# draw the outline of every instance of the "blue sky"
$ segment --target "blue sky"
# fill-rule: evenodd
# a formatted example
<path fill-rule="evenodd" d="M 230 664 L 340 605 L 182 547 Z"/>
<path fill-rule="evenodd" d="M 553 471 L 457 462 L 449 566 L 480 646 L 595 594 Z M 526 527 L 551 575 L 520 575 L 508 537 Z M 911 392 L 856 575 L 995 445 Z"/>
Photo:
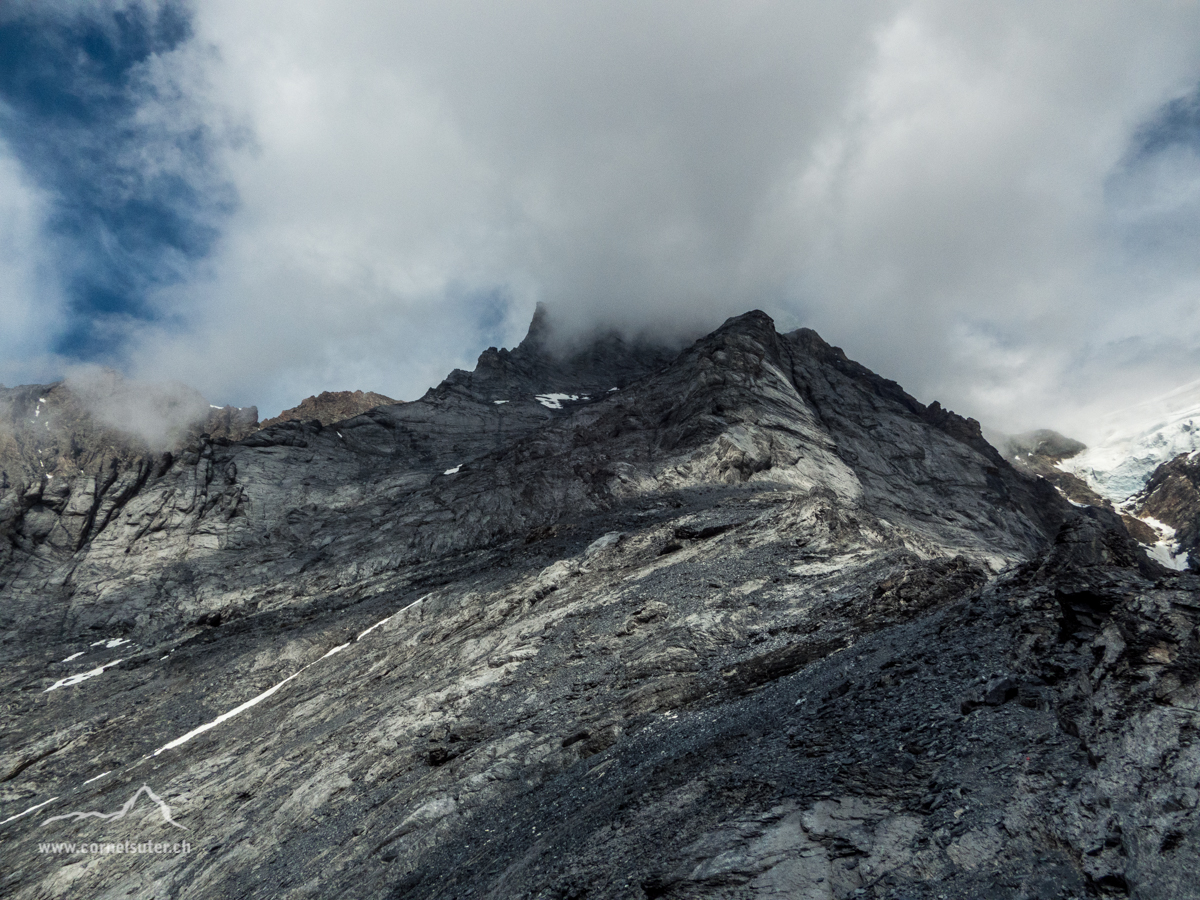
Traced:
<path fill-rule="evenodd" d="M 518 341 L 536 302 L 546 300 L 568 330 L 608 323 L 632 330 L 691 332 L 757 306 L 786 327 L 807 325 L 919 395 L 1006 429 L 1055 424 L 1079 434 L 1092 414 L 1200 377 L 1200 9 L 1185 5 L 1071 1 L 1041 8 L 1014 2 L 968 8 L 948 0 L 857 0 L 847 3 L 411 3 L 368 0 L 190 4 L 171 0 L 16 0 L 0 11 L 0 381 L 10 384 L 58 377 L 85 363 L 102 363 L 141 378 L 187 382 L 217 403 L 258 404 L 266 416 L 324 389 L 368 389 L 411 398 L 489 345 Z"/>
<path fill-rule="evenodd" d="M 130 320 L 156 321 L 163 313 L 152 300 L 157 289 L 189 279 L 194 263 L 210 253 L 224 219 L 236 204 L 236 193 L 212 159 L 211 137 L 203 126 L 181 129 L 143 115 L 148 106 L 167 101 L 149 69 L 153 62 L 193 39 L 190 11 L 177 2 L 151 10 L 141 6 L 67 14 L 31 7 L 29 12 L 0 19 L 0 132 L 29 179 L 45 191 L 49 201 L 43 236 L 52 253 L 67 312 L 55 333 L 45 335 L 50 350 L 66 359 L 122 364 L 126 349 L 120 323 Z"/>

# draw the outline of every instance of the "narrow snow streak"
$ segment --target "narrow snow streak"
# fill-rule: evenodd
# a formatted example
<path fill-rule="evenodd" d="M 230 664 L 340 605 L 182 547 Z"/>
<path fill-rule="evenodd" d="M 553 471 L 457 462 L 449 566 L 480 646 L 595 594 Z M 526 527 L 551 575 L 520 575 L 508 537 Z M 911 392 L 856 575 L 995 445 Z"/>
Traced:
<path fill-rule="evenodd" d="M 335 647 L 322 656 L 319 660 L 309 664 L 257 696 L 222 714 L 216 718 L 171 741 L 153 752 L 152 756 L 156 756 L 167 750 L 183 745 L 195 737 L 237 716 L 273 695 L 289 682 L 294 679 L 317 663 L 339 652 L 350 644 L 346 643 Z"/>
<path fill-rule="evenodd" d="M 173 740 L 153 752 L 150 756 L 156 756 L 167 750 L 183 745 L 195 737 L 237 716 L 273 695 L 285 685 L 319 662 L 340 652 L 349 646 L 352 641 L 334 647 L 317 660 L 307 665 L 260 694 L 212 720 Z M 424 601 L 429 595 L 427 594 L 388 617 L 365 630 L 357 636 L 356 641 L 364 637 L 372 631 L 391 619 Z"/>
<path fill-rule="evenodd" d="M 462 467 L 462 463 L 452 468 L 445 470 L 442 475 L 450 475 L 457 474 Z"/>
<path fill-rule="evenodd" d="M 378 628 L 402 613 L 421 603 L 431 595 L 427 594 L 382 620 L 369 627 L 358 635 L 355 640 L 360 640 L 377 628 Z"/>
<path fill-rule="evenodd" d="M 68 687 L 73 686 L 91 678 L 101 675 L 108 668 L 114 666 L 125 660 L 118 659 L 91 670 L 61 679 L 43 692 L 49 692 L 57 689 L 61 687 Z"/>
<path fill-rule="evenodd" d="M 22 812 L 12 816 L 4 820 L 0 821 L 0 826 L 14 820 L 20 818 L 45 806 L 59 798 L 57 796 L 51 798 L 48 800 L 29 808 Z"/>
<path fill-rule="evenodd" d="M 79 651 L 75 653 L 62 660 L 63 663 L 69 662 L 85 654 L 87 651 Z"/>
<path fill-rule="evenodd" d="M 107 775 L 111 774 L 112 770 L 108 770 L 83 782 L 84 786 L 106 776 Z"/>

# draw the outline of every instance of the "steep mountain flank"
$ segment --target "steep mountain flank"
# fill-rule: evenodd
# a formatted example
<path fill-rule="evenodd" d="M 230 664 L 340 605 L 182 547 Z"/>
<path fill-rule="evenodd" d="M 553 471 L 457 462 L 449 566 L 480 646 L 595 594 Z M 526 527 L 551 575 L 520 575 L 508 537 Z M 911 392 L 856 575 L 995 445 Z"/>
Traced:
<path fill-rule="evenodd" d="M 36 898 L 86 886 L 91 896 L 242 897 L 896 897 L 1189 896 L 1196 838 L 1197 581 L 1148 560 L 1111 513 L 1074 508 L 1044 481 L 1020 474 L 983 440 L 977 423 L 916 400 L 806 330 L 780 335 L 762 312 L 740 316 L 678 353 L 609 336 L 564 353 L 543 340 L 544 318 L 514 351 L 485 351 L 474 373 L 456 372 L 417 402 L 379 407 L 335 425 L 283 421 L 236 441 L 206 438 L 156 466 L 75 550 L 39 544 L 3 568 L 5 726 L 0 761 L 5 896 Z M 43 841 L 183 840 L 189 853 L 103 857 L 37 851 Z M 167 804 L 186 836 L 149 807 L 118 819 L 60 818 L 74 811 L 117 811 L 145 784 Z"/>

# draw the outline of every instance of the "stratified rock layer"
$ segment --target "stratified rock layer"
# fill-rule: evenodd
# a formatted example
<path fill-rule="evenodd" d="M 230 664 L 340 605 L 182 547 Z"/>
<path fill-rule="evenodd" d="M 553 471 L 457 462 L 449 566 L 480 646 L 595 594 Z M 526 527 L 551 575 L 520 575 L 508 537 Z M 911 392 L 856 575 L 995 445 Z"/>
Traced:
<path fill-rule="evenodd" d="M 206 438 L 128 478 L 131 485 L 78 547 L 33 537 L 27 507 L 3 577 L 5 723 L 0 754 L 7 897 L 53 896 L 86 884 L 90 896 L 515 898 L 974 897 L 1195 896 L 1198 666 L 1196 578 L 1149 561 L 1110 512 L 1072 507 L 1046 481 L 1020 475 L 983 440 L 976 423 L 916 400 L 805 330 L 779 335 L 766 315 L 749 312 L 679 353 L 608 339 L 563 360 L 532 332 L 516 351 L 487 351 L 475 373 L 456 373 L 416 403 L 379 407 L 335 426 L 285 421 L 237 441 Z M 38 852 L 38 841 L 186 840 L 191 853 L 97 858 Z M 180 833 L 147 804 L 116 820 L 55 818 L 74 811 L 117 811 L 144 783 L 169 805 Z M 61 509 L 35 513 L 63 520 L 81 483 L 73 480 Z"/>

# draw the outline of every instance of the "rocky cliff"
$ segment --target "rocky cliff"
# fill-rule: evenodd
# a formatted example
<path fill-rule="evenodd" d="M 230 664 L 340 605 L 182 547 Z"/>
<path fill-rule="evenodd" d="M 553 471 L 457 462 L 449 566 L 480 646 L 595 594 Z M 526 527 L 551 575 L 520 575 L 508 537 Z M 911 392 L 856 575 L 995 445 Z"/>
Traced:
<path fill-rule="evenodd" d="M 681 351 L 609 337 L 565 351 L 546 341 L 544 313 L 518 349 L 485 351 L 474 373 L 457 372 L 421 399 L 329 424 L 284 421 L 238 440 L 202 435 L 168 458 L 119 460 L 105 490 L 72 475 L 60 506 L 16 503 L 3 583 L 5 726 L 0 761 L 5 896 L 322 897 L 925 897 L 1194 896 L 1197 826 L 1197 579 L 1150 561 L 1107 510 L 1075 508 L 1044 480 L 1020 474 L 984 440 L 976 423 L 915 399 L 806 330 L 780 335 L 766 315 L 747 313 Z M 99 856 L 38 847 L 40 842 L 181 841 L 188 852 Z M 99 497 L 91 527 L 66 544 L 36 535 L 59 525 Z M 179 830 L 139 790 L 144 784 L 167 806 Z"/>
<path fill-rule="evenodd" d="M 257 409 L 211 406 L 198 393 L 177 387 L 152 389 L 126 381 L 112 372 L 102 372 L 88 380 L 0 389 L 0 588 L 31 559 L 64 561 L 106 527 L 111 516 L 156 471 L 165 472 L 182 449 L 210 440 L 238 440 L 257 429 Z"/>

